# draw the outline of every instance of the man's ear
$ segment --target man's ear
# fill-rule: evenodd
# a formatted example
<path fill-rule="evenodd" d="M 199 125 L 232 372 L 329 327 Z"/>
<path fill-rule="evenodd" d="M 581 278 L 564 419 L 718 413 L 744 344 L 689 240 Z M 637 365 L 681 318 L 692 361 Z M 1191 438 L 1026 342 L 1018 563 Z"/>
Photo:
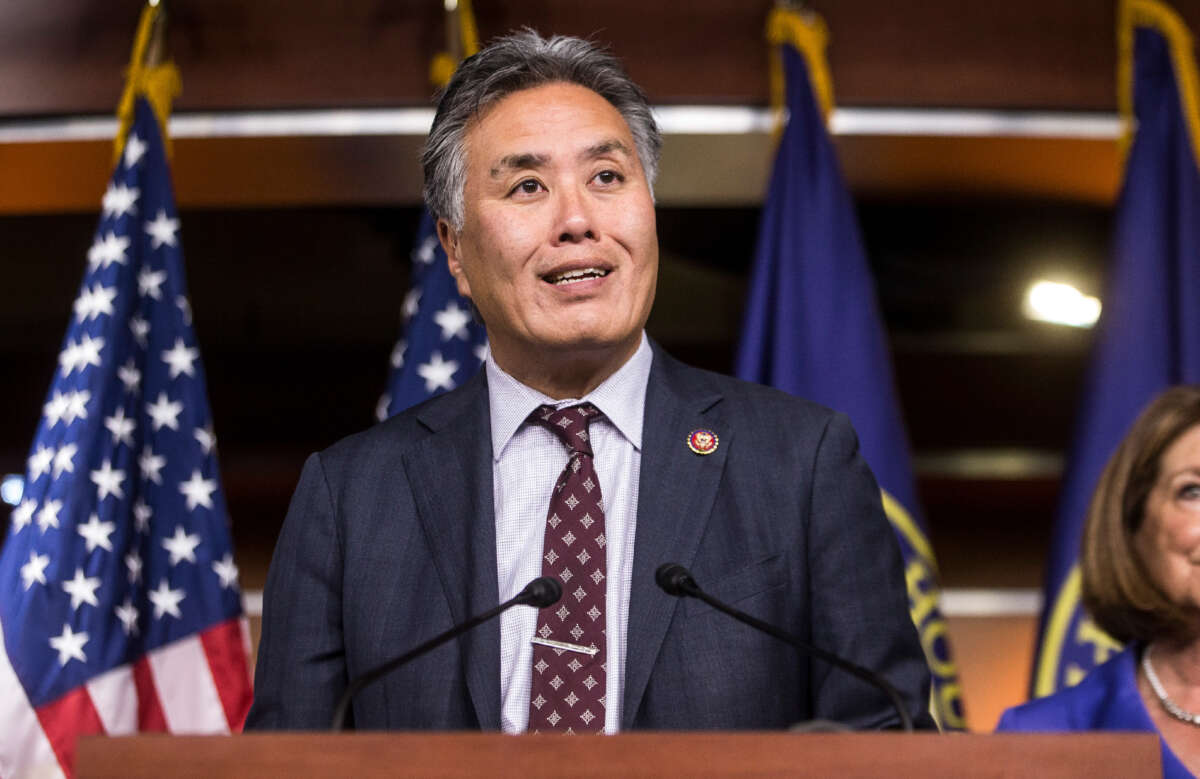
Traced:
<path fill-rule="evenodd" d="M 459 294 L 470 299 L 470 285 L 462 266 L 460 248 L 460 235 L 446 219 L 438 219 L 436 227 L 439 241 L 447 257 L 448 270 L 455 280 Z"/>

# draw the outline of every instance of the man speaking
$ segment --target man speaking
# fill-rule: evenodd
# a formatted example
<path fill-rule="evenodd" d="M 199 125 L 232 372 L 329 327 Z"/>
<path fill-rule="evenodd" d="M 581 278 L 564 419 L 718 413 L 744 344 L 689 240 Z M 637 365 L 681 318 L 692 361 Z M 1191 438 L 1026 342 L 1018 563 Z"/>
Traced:
<path fill-rule="evenodd" d="M 900 555 L 880 505 L 880 494 L 846 417 L 780 392 L 684 366 L 648 340 L 643 330 L 655 295 L 659 253 L 652 191 L 662 140 L 645 98 L 612 55 L 583 40 L 524 32 L 498 40 L 461 65 L 442 96 L 424 152 L 425 196 L 460 292 L 472 301 L 487 329 L 490 351 L 483 371 L 461 387 L 312 456 L 306 464 L 270 566 L 250 728 L 325 728 L 350 679 L 521 591 L 528 581 L 545 574 L 562 582 L 563 598 L 547 609 L 516 608 L 382 678 L 355 696 L 350 717 L 356 729 L 490 729 L 511 732 L 613 733 L 629 729 L 772 729 L 818 718 L 867 729 L 900 723 L 888 698 L 862 681 L 693 601 L 680 601 L 657 588 L 654 571 L 665 562 L 681 563 L 716 597 L 880 674 L 897 687 L 912 718 L 926 725 L 929 675 L 907 607 Z"/>

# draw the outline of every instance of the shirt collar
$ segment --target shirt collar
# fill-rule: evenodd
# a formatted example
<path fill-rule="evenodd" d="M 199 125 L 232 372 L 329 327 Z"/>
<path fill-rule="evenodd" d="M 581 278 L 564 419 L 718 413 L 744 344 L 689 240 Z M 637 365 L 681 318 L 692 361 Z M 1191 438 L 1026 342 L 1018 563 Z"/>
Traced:
<path fill-rule="evenodd" d="M 639 347 L 630 359 L 585 397 L 577 399 L 555 400 L 521 383 L 498 366 L 489 351 L 485 361 L 487 375 L 493 450 L 493 458 L 498 461 L 509 441 L 532 412 L 540 405 L 550 405 L 559 408 L 583 402 L 592 402 L 637 450 L 641 450 L 646 389 L 654 354 L 643 331 Z"/>

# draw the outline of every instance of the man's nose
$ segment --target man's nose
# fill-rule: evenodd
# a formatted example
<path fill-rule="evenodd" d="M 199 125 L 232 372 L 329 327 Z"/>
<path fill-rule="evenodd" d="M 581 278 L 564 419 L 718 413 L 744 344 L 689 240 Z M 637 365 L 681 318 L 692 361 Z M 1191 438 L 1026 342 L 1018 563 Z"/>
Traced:
<path fill-rule="evenodd" d="M 560 196 L 559 205 L 560 209 L 557 242 L 562 243 L 575 243 L 596 238 L 594 216 L 587 193 L 572 186 L 559 189 Z"/>

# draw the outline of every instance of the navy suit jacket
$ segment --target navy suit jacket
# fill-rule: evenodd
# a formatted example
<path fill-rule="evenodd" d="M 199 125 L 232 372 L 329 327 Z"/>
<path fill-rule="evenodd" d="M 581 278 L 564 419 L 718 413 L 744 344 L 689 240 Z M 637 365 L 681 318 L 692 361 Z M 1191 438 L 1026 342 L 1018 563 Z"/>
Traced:
<path fill-rule="evenodd" d="M 900 690 L 915 721 L 928 726 L 929 672 L 908 611 L 900 552 L 881 507 L 878 486 L 857 451 L 857 440 L 845 416 L 774 390 L 687 367 L 656 348 L 647 391 L 621 728 L 701 729 L 718 728 L 770 729 L 820 717 L 863 728 L 891 727 L 899 722 L 885 697 L 864 683 L 695 602 L 669 597 L 655 585 L 654 570 L 668 560 L 685 565 L 711 594 L 883 675 Z M 498 603 L 492 457 L 485 371 L 468 383 L 308 458 L 269 569 L 250 728 L 326 728 L 347 680 Z M 351 719 L 357 729 L 500 729 L 500 633 L 497 619 L 385 677 L 356 696 Z M 711 455 L 696 455 L 685 444 L 698 427 L 716 431 L 720 444 Z"/>

